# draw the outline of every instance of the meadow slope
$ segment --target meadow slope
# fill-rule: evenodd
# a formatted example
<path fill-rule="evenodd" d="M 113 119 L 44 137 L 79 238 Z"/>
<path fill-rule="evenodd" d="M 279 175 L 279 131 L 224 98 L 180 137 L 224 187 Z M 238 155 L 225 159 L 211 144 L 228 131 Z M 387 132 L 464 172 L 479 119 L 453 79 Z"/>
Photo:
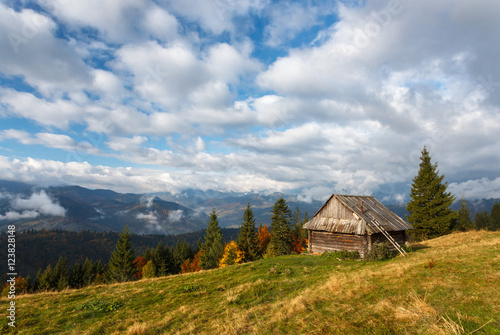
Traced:
<path fill-rule="evenodd" d="M 8 300 L 2 298 L 0 331 L 10 334 L 273 334 L 500 334 L 500 294 L 498 288 L 500 281 L 500 232 L 479 232 L 457 233 L 420 243 L 408 257 L 399 257 L 385 262 L 341 261 L 324 257 L 300 255 L 273 258 L 221 269 L 120 284 L 96 286 L 82 289 L 18 296 L 17 301 L 17 326 L 15 330 L 7 325 L 6 312 Z"/>

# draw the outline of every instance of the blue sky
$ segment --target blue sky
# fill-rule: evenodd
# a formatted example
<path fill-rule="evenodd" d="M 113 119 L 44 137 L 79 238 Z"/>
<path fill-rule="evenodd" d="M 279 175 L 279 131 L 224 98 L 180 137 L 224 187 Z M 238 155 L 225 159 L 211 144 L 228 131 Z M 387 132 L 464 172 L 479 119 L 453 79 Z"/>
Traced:
<path fill-rule="evenodd" d="M 332 193 L 372 194 L 384 190 L 395 202 L 403 199 L 418 168 L 420 152 L 425 144 L 457 197 L 478 198 L 500 197 L 500 63 L 500 45 L 496 34 L 500 29 L 500 2 L 492 0 L 352 1 L 187 0 L 183 1 L 102 0 L 4 1 L 0 2 L 0 178 L 24 181 L 42 185 L 75 184 L 91 188 L 107 188 L 123 192 L 177 192 L 190 188 L 245 192 L 295 192 L 305 200 L 321 199 Z"/>

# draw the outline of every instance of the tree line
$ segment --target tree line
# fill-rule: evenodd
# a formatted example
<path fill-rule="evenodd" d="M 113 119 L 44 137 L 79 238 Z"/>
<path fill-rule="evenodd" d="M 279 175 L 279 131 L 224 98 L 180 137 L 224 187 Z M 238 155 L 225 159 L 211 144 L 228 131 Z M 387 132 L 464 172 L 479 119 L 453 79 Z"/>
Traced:
<path fill-rule="evenodd" d="M 261 224 L 257 227 L 250 203 L 244 211 L 242 223 L 236 240 L 225 243 L 215 208 L 211 212 L 204 241 L 198 240 L 197 247 L 193 247 L 184 240 L 178 242 L 172 247 L 165 245 L 160 241 L 155 248 L 148 248 L 138 257 L 132 245 L 132 236 L 127 226 L 121 234 L 107 264 L 103 264 L 100 260 L 94 261 L 87 259 L 82 263 L 77 262 L 70 266 L 65 257 L 60 257 L 54 267 L 50 263 L 44 270 L 40 269 L 34 279 L 29 276 L 16 278 L 16 294 L 50 291 L 59 291 L 70 288 L 81 288 L 86 286 L 136 280 L 197 271 L 204 269 L 211 269 L 256 260 L 261 258 L 302 252 L 307 245 L 306 232 L 301 228 L 307 220 L 307 212 L 303 218 L 297 206 L 294 215 L 284 199 L 279 198 L 272 209 L 271 227 Z M 5 286 L 4 291 L 9 289 Z"/>
<path fill-rule="evenodd" d="M 307 233 L 302 227 L 308 220 L 308 215 L 302 216 L 297 206 L 294 215 L 284 198 L 280 197 L 275 203 L 272 210 L 271 227 L 260 225 L 257 230 L 252 207 L 248 204 L 244 212 L 239 234 L 237 240 L 229 242 L 224 246 L 215 209 L 211 212 L 205 238 L 205 243 L 201 244 L 199 250 L 190 264 L 185 263 L 186 271 L 195 271 L 201 269 L 211 269 L 239 263 L 253 261 L 258 259 L 303 252 L 307 245 Z"/>
<path fill-rule="evenodd" d="M 45 229 L 39 230 L 30 229 L 17 232 L 16 240 L 17 244 L 24 247 L 16 249 L 16 270 L 25 277 L 29 275 L 34 279 L 39 269 L 44 269 L 50 264 L 54 267 L 61 255 L 66 258 L 68 266 L 72 266 L 76 263 L 84 263 L 87 258 L 92 261 L 100 260 L 104 264 L 108 262 L 120 236 L 120 232 L 72 231 L 67 231 L 59 229 L 49 230 Z M 141 235 L 133 234 L 131 240 L 137 254 L 142 255 L 149 248 L 154 248 L 160 242 L 171 247 L 175 246 L 178 241 L 186 241 L 192 248 L 196 248 L 198 241 L 203 239 L 205 230 L 173 235 Z M 222 228 L 222 233 L 225 241 L 236 239 L 240 228 Z M 7 245 L 7 234 L 3 232 L 0 236 L 0 245 Z M 7 248 L 0 248 L 0 259 L 7 259 Z M 5 280 L 7 275 L 3 274 L 0 279 Z"/>

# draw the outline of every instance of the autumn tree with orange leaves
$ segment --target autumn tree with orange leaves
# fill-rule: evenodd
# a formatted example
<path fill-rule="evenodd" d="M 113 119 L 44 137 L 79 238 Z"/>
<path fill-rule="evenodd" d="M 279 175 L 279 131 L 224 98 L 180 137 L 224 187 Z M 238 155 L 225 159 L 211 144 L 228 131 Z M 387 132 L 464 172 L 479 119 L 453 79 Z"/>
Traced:
<path fill-rule="evenodd" d="M 193 256 L 195 257 L 191 260 L 192 259 L 186 259 L 184 263 L 181 266 L 181 273 L 183 273 L 196 272 L 201 270 L 200 259 L 201 251 L 199 251 Z"/>
<path fill-rule="evenodd" d="M 261 256 L 265 254 L 269 243 L 271 239 L 271 233 L 269 232 L 269 228 L 266 223 L 265 225 L 264 223 L 263 227 L 261 223 L 258 228 L 258 235 L 257 235 L 259 242 L 259 253 Z"/>
<path fill-rule="evenodd" d="M 143 267 L 147 264 L 147 262 L 143 256 L 138 256 L 134 261 L 135 269 L 136 267 L 136 272 L 134 276 L 134 279 L 141 279 L 143 276 L 142 271 Z"/>

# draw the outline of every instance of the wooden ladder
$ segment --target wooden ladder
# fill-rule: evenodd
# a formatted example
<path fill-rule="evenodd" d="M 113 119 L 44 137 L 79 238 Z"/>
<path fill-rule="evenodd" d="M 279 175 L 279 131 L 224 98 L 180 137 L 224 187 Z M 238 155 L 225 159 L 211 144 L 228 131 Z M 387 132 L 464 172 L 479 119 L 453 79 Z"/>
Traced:
<path fill-rule="evenodd" d="M 380 232 L 387 238 L 396 249 L 403 257 L 407 255 L 406 251 L 400 246 L 397 242 L 383 227 L 377 220 L 373 219 L 372 221 L 375 227 L 377 227 Z"/>

